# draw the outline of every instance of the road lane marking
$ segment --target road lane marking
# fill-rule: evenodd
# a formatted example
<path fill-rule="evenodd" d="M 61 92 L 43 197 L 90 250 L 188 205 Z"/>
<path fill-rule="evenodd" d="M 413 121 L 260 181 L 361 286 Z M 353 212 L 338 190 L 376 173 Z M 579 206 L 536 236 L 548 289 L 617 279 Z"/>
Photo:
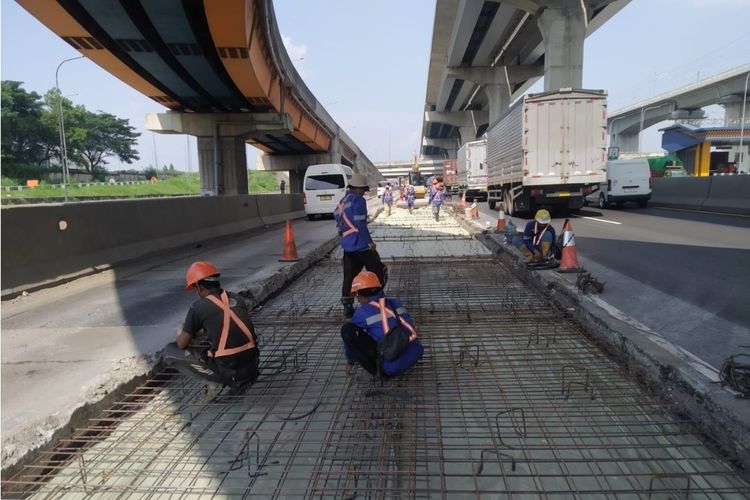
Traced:
<path fill-rule="evenodd" d="M 622 223 L 620 222 L 611 221 L 592 217 L 576 215 L 572 216 L 575 218 L 580 218 L 592 220 L 607 223 L 618 225 L 622 225 Z"/>

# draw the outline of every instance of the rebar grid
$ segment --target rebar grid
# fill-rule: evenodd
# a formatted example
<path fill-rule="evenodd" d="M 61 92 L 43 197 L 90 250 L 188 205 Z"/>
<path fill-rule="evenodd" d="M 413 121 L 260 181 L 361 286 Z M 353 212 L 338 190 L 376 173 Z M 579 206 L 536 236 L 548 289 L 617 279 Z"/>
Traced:
<path fill-rule="evenodd" d="M 339 333 L 340 263 L 332 261 L 318 265 L 254 314 L 253 320 L 261 337 L 262 376 L 244 396 L 220 396 L 213 404 L 201 404 L 201 385 L 170 372 L 160 373 L 3 484 L 3 497 L 75 498 L 80 497 L 144 498 L 228 496 L 270 498 L 525 498 L 748 498 L 750 488 L 733 471 L 596 349 L 562 313 L 519 281 L 501 261 L 492 258 L 405 260 L 390 262 L 389 294 L 402 300 L 416 321 L 426 357 L 406 375 L 379 382 L 360 370 L 346 377 Z"/>

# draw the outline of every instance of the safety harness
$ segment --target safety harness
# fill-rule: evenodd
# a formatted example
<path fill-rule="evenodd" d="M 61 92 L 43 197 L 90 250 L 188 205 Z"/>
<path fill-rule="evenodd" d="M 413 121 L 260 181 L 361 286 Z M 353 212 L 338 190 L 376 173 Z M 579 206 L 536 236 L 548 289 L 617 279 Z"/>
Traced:
<path fill-rule="evenodd" d="M 532 243 L 535 248 L 541 241 L 543 236 L 549 227 L 548 223 L 537 237 L 536 235 L 538 228 L 538 224 L 539 223 L 535 222 L 534 229 L 535 236 L 532 239 Z"/>
<path fill-rule="evenodd" d="M 368 304 L 378 309 L 380 314 L 371 316 L 365 320 L 368 325 L 370 325 L 380 319 L 383 330 L 383 335 L 386 335 L 390 329 L 388 326 L 388 316 L 396 318 L 396 314 L 393 309 L 389 309 L 386 304 L 386 299 L 382 296 L 378 302 L 374 301 L 367 302 Z M 402 317 L 399 315 L 406 312 L 404 308 L 398 308 L 399 316 L 398 317 L 402 325 L 409 333 L 409 342 L 412 342 L 417 339 L 417 333 L 413 327 Z"/>
<path fill-rule="evenodd" d="M 208 299 L 223 311 L 223 323 L 222 330 L 217 349 L 215 352 L 208 351 L 207 356 L 215 358 L 229 356 L 255 348 L 256 345 L 252 333 L 245 323 L 231 310 L 227 292 L 222 289 L 221 299 L 211 295 L 206 296 Z M 230 320 L 234 322 L 247 337 L 248 342 L 240 346 L 232 348 L 226 348 L 229 335 Z"/>
<path fill-rule="evenodd" d="M 359 232 L 359 231 L 349 219 L 346 215 L 345 208 L 351 207 L 351 201 L 347 200 L 350 196 L 346 196 L 339 202 L 338 209 L 338 213 L 342 221 L 347 225 L 349 229 L 343 230 L 341 233 L 342 236 L 347 236 L 351 234 Z"/>

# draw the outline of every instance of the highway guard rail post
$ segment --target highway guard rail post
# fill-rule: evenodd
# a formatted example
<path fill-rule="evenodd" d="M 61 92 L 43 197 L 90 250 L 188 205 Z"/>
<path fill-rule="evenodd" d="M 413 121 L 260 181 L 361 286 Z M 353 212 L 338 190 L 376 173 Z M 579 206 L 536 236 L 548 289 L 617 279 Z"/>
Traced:
<path fill-rule="evenodd" d="M 304 206 L 301 193 L 270 196 L 246 195 L 219 197 L 196 197 L 166 198 L 5 207 L 1 208 L 3 249 L 1 258 L 2 298 L 9 298 L 20 293 L 63 282 L 152 254 L 190 244 L 229 235 L 304 216 Z"/>

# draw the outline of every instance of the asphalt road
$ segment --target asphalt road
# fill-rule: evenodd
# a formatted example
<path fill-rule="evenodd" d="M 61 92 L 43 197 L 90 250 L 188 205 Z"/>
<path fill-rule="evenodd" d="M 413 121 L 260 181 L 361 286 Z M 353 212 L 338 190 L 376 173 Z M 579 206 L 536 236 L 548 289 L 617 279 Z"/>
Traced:
<path fill-rule="evenodd" d="M 602 209 L 587 207 L 571 218 L 579 263 L 601 281 L 606 283 L 604 292 L 599 298 L 626 315 L 633 324 L 642 324 L 719 369 L 727 356 L 741 352 L 750 353 L 750 224 L 750 217 L 725 215 L 661 208 L 638 208 L 627 206 L 623 209 Z M 479 203 L 483 223 L 496 227 L 497 212 L 489 209 L 486 203 Z M 564 218 L 553 218 L 553 225 L 558 232 L 562 229 Z M 514 217 L 514 221 L 521 231 L 528 220 Z"/>

